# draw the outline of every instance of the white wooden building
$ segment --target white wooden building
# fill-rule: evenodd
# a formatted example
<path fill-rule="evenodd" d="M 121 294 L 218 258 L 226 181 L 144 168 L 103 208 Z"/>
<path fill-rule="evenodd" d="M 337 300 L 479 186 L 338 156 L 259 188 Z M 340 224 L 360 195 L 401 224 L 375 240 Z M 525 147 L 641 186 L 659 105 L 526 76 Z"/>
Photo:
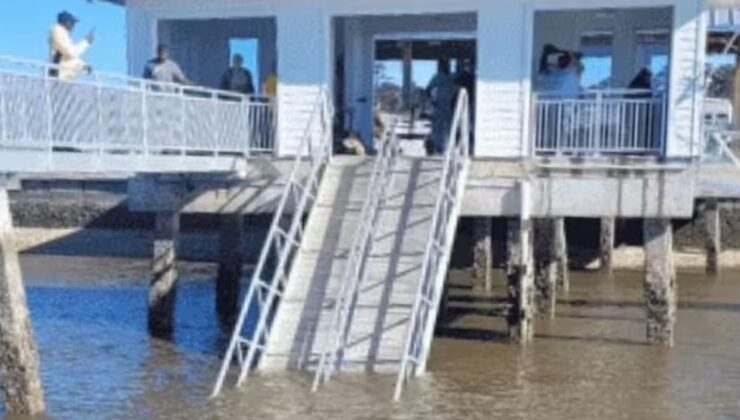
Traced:
<path fill-rule="evenodd" d="M 700 106 L 703 96 L 703 75 L 708 4 L 702 0 L 512 0 L 489 2 L 478 0 L 410 0 L 300 1 L 214 0 L 206 2 L 190 0 L 127 0 L 130 73 L 138 75 L 159 42 L 167 43 L 195 81 L 213 86 L 229 60 L 229 38 L 255 38 L 259 45 L 259 78 L 275 71 L 279 80 L 279 154 L 294 153 L 310 107 L 322 87 L 334 91 L 339 110 L 352 106 L 351 125 L 365 138 L 371 137 L 374 87 L 374 53 L 381 40 L 422 40 L 438 43 L 462 38 L 474 42 L 476 67 L 475 156 L 479 158 L 522 158 L 532 154 L 534 129 L 537 125 L 534 90 L 539 52 L 545 43 L 600 56 L 599 41 L 606 42 L 611 58 L 609 88 L 626 88 L 632 76 L 656 55 L 668 56 L 665 126 L 658 153 L 670 159 L 690 159 L 698 156 L 701 129 Z M 342 77 L 336 77 L 340 66 Z"/>

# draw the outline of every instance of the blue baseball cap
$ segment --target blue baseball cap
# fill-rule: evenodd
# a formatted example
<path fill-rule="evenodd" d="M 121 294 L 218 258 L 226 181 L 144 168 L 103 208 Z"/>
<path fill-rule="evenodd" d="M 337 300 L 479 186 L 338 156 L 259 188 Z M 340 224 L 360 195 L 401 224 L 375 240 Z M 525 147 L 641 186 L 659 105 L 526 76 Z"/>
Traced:
<path fill-rule="evenodd" d="M 58 23 L 61 24 L 72 23 L 76 23 L 80 20 L 68 11 L 62 11 L 62 12 L 58 14 L 57 19 Z"/>

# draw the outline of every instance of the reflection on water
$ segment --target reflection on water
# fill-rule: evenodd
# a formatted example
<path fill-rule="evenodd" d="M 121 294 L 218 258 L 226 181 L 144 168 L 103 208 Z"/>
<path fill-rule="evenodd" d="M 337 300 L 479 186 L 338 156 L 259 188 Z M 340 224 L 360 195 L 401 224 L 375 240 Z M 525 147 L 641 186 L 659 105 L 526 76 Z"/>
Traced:
<path fill-rule="evenodd" d="M 679 279 L 681 300 L 675 349 L 668 350 L 644 345 L 641 273 L 621 273 L 611 279 L 592 274 L 574 274 L 571 295 L 560 300 L 557 321 L 538 321 L 536 342 L 525 350 L 500 340 L 505 324 L 501 318 L 489 316 L 501 311 L 484 298 L 466 299 L 464 309 L 453 301 L 434 344 L 429 376 L 412 383 L 401 404 L 390 403 L 394 378 L 386 376 L 340 376 L 316 395 L 310 393 L 310 378 L 301 374 L 256 377 L 241 390 L 228 389 L 222 398 L 211 402 L 207 397 L 214 380 L 225 338 L 220 334 L 213 306 L 212 271 L 198 267 L 187 271 L 178 297 L 177 332 L 174 344 L 150 340 L 146 333 L 147 262 L 36 257 L 26 257 L 23 261 L 36 334 L 41 352 L 43 376 L 51 418 L 256 418 L 279 419 L 316 418 L 409 419 L 416 418 L 449 419 L 501 418 L 514 419 L 697 419 L 740 418 L 740 284 L 736 283 L 737 273 L 728 273 L 722 278 L 707 278 L 702 275 L 682 274 Z"/>

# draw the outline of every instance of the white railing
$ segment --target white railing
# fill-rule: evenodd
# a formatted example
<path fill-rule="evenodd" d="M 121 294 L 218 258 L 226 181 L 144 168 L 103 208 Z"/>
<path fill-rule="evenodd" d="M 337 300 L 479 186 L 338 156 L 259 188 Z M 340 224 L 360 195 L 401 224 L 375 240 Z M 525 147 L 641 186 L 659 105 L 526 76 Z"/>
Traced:
<path fill-rule="evenodd" d="M 383 141 L 380 145 L 374 164 L 366 198 L 360 216 L 360 226 L 355 236 L 348 258 L 339 293 L 335 301 L 329 329 L 325 337 L 318 366 L 313 384 L 313 392 L 322 384 L 329 381 L 334 371 L 341 369 L 343 354 L 347 346 L 350 323 L 359 295 L 360 290 L 368 274 L 368 259 L 373 250 L 380 224 L 381 208 L 387 199 L 389 187 L 393 182 L 393 169 L 400 152 L 396 122 L 392 121 Z"/>
<path fill-rule="evenodd" d="M 300 149 L 306 152 L 305 156 L 297 156 L 288 182 L 276 211 L 256 268 L 252 276 L 250 286 L 244 300 L 212 394 L 215 398 L 221 391 L 229 369 L 236 358 L 240 369 L 236 386 L 241 386 L 246 380 L 258 357 L 265 351 L 273 318 L 277 312 L 281 297 L 287 283 L 293 258 L 299 250 L 303 236 L 303 216 L 309 214 L 317 196 L 322 177 L 330 160 L 332 151 L 332 130 L 333 112 L 326 94 L 322 93 L 313 112 Z"/>
<path fill-rule="evenodd" d="M 438 308 L 442 294 L 462 203 L 466 179 L 469 166 L 469 103 L 467 93 L 463 90 L 459 95 L 450 136 L 449 147 L 445 155 L 439 190 L 423 264 L 421 277 L 411 313 L 405 346 L 395 388 L 394 399 L 399 400 L 405 384 L 413 374 L 418 376 L 424 373 L 436 323 Z"/>
<path fill-rule="evenodd" d="M 663 153 L 666 134 L 666 94 L 637 90 L 604 90 L 584 92 L 573 97 L 567 97 L 553 93 L 537 93 L 533 100 L 533 151 L 536 155 L 581 154 L 591 155 L 600 154 L 640 154 L 659 155 Z"/>
<path fill-rule="evenodd" d="M 147 80 L 120 75 L 95 72 L 82 75 L 74 81 L 65 81 L 55 77 L 58 68 L 49 64 L 0 56 L 0 148 L 7 150 L 35 150 L 60 153 L 68 152 L 109 154 L 205 156 L 233 155 L 246 156 L 252 153 L 275 151 L 275 106 L 266 99 L 199 87 L 157 83 Z"/>
<path fill-rule="evenodd" d="M 738 151 L 740 151 L 740 132 L 721 130 L 705 130 L 705 143 L 702 158 L 702 165 L 723 164 L 730 164 L 740 171 L 740 157 L 738 157 Z"/>

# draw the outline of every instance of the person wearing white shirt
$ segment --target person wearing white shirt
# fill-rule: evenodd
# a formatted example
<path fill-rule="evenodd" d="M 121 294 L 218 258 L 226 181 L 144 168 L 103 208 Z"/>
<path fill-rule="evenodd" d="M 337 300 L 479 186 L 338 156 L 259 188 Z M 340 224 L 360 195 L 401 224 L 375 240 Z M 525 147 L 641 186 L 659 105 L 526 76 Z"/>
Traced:
<path fill-rule="evenodd" d="M 51 71 L 51 75 L 66 81 L 72 81 L 78 77 L 82 72 L 91 72 L 91 67 L 80 58 L 90 47 L 94 40 L 94 36 L 92 32 L 85 37 L 85 39 L 78 43 L 74 42 L 71 35 L 78 21 L 77 17 L 66 11 L 62 11 L 57 18 L 57 23 L 51 28 L 50 41 L 51 62 L 59 67 Z"/>

